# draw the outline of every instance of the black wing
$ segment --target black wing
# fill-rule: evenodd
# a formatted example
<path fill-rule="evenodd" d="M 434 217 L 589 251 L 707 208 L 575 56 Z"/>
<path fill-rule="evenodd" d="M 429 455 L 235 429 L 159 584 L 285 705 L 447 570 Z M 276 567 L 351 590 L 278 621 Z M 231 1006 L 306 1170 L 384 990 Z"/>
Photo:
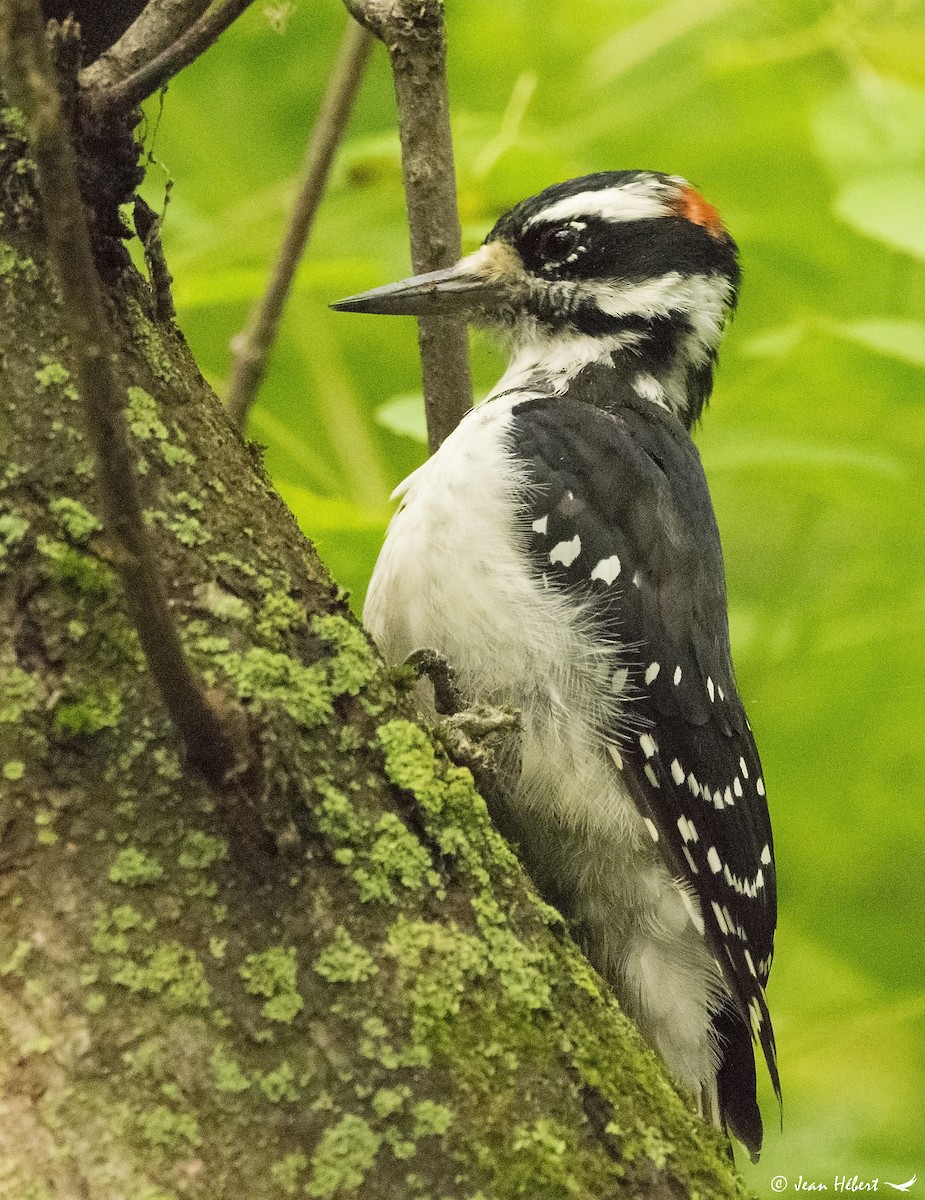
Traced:
<path fill-rule="evenodd" d="M 705 936 L 720 965 L 742 1019 L 762 1046 L 776 1093 L 780 1094 L 773 1033 L 763 991 L 770 969 L 776 920 L 776 878 L 772 838 L 759 757 L 735 683 L 730 653 L 723 563 L 718 531 L 700 459 L 688 434 L 673 416 L 649 402 L 630 400 L 606 411 L 570 398 L 551 397 L 526 401 L 513 409 L 510 448 L 525 467 L 528 481 L 522 508 L 531 562 L 546 584 L 586 600 L 589 617 L 601 637 L 624 647 L 630 729 L 601 730 L 619 749 L 625 780 L 641 813 L 653 823 L 664 859 L 699 897 Z M 716 1021 L 719 1034 L 733 1041 L 728 1012 Z"/>

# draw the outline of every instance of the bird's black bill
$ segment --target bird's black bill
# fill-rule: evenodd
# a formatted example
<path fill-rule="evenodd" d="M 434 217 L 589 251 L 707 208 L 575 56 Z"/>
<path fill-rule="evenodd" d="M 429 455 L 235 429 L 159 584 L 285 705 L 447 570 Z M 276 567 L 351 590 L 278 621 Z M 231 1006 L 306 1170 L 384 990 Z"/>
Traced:
<path fill-rule="evenodd" d="M 330 307 L 337 311 L 387 315 L 468 315 L 476 313 L 493 299 L 499 290 L 499 285 L 472 271 L 465 262 L 449 268 L 420 275 L 370 290 L 334 303 Z"/>

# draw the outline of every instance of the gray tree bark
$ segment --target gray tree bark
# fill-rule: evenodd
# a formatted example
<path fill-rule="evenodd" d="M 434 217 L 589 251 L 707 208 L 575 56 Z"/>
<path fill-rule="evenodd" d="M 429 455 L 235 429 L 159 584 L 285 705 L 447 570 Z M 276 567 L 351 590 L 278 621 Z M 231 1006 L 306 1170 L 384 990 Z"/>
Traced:
<path fill-rule="evenodd" d="M 692 1115 L 497 833 L 467 770 L 450 763 L 434 731 L 421 725 L 403 675 L 385 671 L 341 596 L 198 371 L 176 326 L 160 318 L 151 288 L 95 223 L 99 260 L 145 510 L 186 652 L 200 676 L 248 711 L 260 760 L 243 788 L 215 792 L 187 767 L 127 615 L 105 530 L 53 271 L 47 259 L 39 202 L 17 112 L 4 106 L 0 118 L 0 894 L 0 1194 L 29 1200 L 310 1197 L 506 1200 L 510 1198 L 742 1196 L 719 1137 Z M 105 163 L 95 162 L 84 179 L 106 178 Z"/>

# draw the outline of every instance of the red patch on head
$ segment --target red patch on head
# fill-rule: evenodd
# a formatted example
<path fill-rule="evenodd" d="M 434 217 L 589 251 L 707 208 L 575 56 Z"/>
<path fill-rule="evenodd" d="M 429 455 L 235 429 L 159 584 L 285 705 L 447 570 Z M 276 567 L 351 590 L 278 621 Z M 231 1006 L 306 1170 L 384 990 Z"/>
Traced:
<path fill-rule="evenodd" d="M 717 209 L 711 205 L 691 186 L 687 185 L 677 195 L 672 205 L 676 213 L 695 224 L 701 226 L 713 237 L 718 240 L 728 236 Z"/>

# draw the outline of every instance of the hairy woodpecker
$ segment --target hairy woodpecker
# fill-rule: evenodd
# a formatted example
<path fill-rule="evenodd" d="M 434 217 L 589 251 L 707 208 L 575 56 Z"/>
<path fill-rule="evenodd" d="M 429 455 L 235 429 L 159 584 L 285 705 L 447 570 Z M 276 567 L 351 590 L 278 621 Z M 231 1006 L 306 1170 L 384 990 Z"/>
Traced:
<path fill-rule="evenodd" d="M 398 662 L 420 648 L 444 655 L 466 703 L 517 707 L 523 724 L 509 755 L 508 799 L 498 821 L 516 843 L 538 888 L 566 915 L 585 949 L 675 1079 L 709 1118 L 728 1127 L 756 1158 L 762 1142 L 752 1039 L 759 1041 L 779 1100 L 774 1038 L 764 993 L 772 959 L 776 912 L 776 865 L 760 760 L 735 682 L 730 652 L 722 553 L 706 480 L 690 432 L 708 400 L 719 342 L 736 302 L 739 278 L 736 246 L 715 211 L 685 179 L 646 170 L 592 174 L 550 187 L 502 215 L 480 248 L 450 268 L 371 290 L 333 305 L 338 310 L 383 314 L 457 314 L 501 330 L 511 345 L 510 365 L 493 391 L 395 492 L 402 499 L 373 574 L 363 619 L 388 660 Z"/>

